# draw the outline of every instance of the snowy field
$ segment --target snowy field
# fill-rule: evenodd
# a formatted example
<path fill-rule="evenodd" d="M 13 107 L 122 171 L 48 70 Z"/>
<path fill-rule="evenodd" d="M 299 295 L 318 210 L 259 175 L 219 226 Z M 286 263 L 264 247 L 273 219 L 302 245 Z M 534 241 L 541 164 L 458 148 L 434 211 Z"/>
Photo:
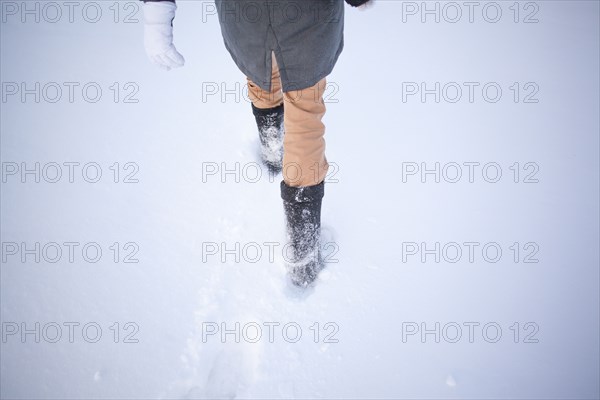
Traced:
<path fill-rule="evenodd" d="M 379 0 L 367 11 L 346 8 L 344 52 L 327 82 L 327 156 L 332 166 L 326 182 L 322 221 L 327 238 L 328 264 L 313 287 L 300 294 L 287 285 L 282 250 L 285 244 L 283 208 L 279 196 L 279 176 L 272 177 L 258 165 L 256 129 L 241 75 L 224 47 L 212 1 L 178 1 L 174 42 L 187 61 L 183 68 L 164 73 L 146 60 L 139 2 L 46 2 L 1 0 L 1 243 L 1 397 L 8 399 L 296 398 L 525 399 L 599 399 L 599 2 L 591 1 L 408 2 Z"/>

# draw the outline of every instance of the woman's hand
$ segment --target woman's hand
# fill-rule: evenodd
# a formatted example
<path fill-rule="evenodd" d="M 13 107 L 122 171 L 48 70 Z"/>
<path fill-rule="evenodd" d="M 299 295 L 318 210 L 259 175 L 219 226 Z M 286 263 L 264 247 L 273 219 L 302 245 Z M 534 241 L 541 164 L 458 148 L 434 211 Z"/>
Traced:
<path fill-rule="evenodd" d="M 143 7 L 144 13 L 144 44 L 146 52 L 151 61 L 163 69 L 168 71 L 172 68 L 180 67 L 184 65 L 185 61 L 182 55 L 178 52 L 173 43 L 173 29 L 172 22 L 175 16 L 176 4 L 171 1 L 149 1 L 144 3 Z"/>

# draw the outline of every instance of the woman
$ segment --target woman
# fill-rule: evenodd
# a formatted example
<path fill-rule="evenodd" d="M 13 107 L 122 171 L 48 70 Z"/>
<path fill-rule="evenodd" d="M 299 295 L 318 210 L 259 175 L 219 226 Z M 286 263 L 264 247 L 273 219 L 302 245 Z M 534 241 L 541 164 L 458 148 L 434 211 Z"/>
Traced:
<path fill-rule="evenodd" d="M 331 72 L 343 48 L 344 1 L 340 0 L 271 0 L 255 1 L 233 0 L 215 0 L 224 42 L 234 61 L 247 78 L 252 108 L 258 127 L 263 162 L 274 172 L 282 172 L 281 192 L 286 216 L 290 253 L 286 258 L 292 282 L 299 286 L 306 286 L 314 281 L 323 264 L 320 252 L 320 224 L 321 202 L 324 195 L 324 180 L 329 165 L 325 156 L 324 126 L 321 120 L 325 113 L 323 98 L 327 75 Z M 144 6 L 145 32 L 145 45 L 148 57 L 160 67 L 166 70 L 184 65 L 184 60 L 174 47 L 172 22 L 175 16 L 176 6 L 174 0 L 146 0 Z M 352 6 L 361 6 L 370 0 L 345 0 Z"/>

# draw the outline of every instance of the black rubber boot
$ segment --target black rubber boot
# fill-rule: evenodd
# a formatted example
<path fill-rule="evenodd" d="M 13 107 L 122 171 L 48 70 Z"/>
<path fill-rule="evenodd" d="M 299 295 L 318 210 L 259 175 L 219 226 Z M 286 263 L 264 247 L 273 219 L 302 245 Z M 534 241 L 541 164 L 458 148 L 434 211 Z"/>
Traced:
<path fill-rule="evenodd" d="M 256 108 L 252 103 L 252 108 L 256 121 L 259 133 L 259 137 L 261 146 L 261 157 L 263 162 L 269 169 L 273 173 L 278 174 L 282 169 L 283 147 L 284 125 L 284 112 L 283 103 L 276 107 L 268 109 L 262 109 Z"/>
<path fill-rule="evenodd" d="M 281 186 L 281 191 L 287 223 L 287 232 L 288 242 L 284 248 L 284 257 L 292 283 L 297 286 L 306 287 L 312 283 L 323 266 L 320 249 L 320 219 L 322 199 L 324 195 L 324 181 L 315 186 L 295 187 L 288 186 L 283 180 Z"/>

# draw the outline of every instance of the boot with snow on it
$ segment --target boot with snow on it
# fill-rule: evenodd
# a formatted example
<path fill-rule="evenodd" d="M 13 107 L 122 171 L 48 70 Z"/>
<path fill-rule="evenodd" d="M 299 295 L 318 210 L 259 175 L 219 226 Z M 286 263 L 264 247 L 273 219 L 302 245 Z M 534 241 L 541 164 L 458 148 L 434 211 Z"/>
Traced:
<path fill-rule="evenodd" d="M 292 187 L 281 181 L 281 191 L 286 219 L 288 244 L 285 253 L 285 260 L 290 278 L 294 286 L 305 287 L 311 284 L 317 277 L 324 264 L 320 249 L 320 219 L 322 199 L 324 195 L 324 181 L 317 185 L 300 187 Z"/>
<path fill-rule="evenodd" d="M 267 109 L 262 109 L 256 108 L 252 103 L 252 110 L 255 117 L 259 133 L 261 158 L 263 162 L 268 168 L 271 173 L 278 174 L 282 169 L 283 147 L 284 125 L 284 107 L 283 103 L 278 106 Z"/>

